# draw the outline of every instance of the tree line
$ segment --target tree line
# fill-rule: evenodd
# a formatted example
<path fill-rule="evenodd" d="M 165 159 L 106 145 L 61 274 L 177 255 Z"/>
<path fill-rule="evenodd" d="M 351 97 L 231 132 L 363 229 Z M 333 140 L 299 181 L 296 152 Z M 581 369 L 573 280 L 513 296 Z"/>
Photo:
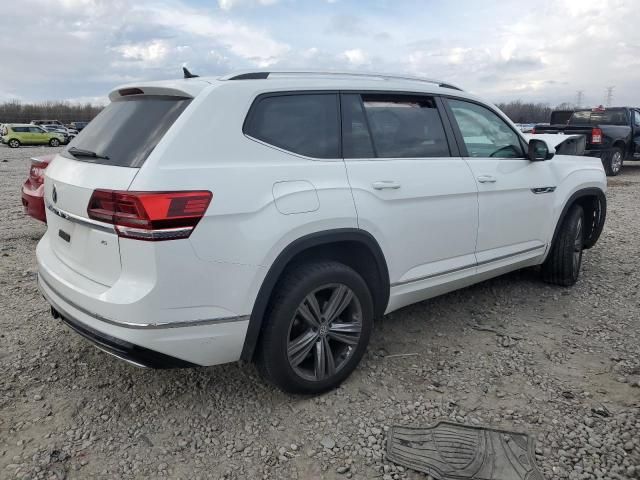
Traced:
<path fill-rule="evenodd" d="M 103 106 L 90 104 L 92 103 L 78 104 L 61 101 L 50 101 L 35 103 L 23 103 L 17 100 L 11 100 L 0 104 L 0 123 L 28 123 L 34 120 L 58 120 L 65 124 L 75 121 L 90 121 L 102 110 Z"/>
<path fill-rule="evenodd" d="M 515 123 L 542 123 L 549 122 L 550 117 L 552 110 L 574 110 L 575 108 L 572 104 L 565 103 L 552 108 L 549 104 L 543 103 L 524 102 L 517 100 L 506 103 L 498 103 L 497 106 L 501 110 Z"/>
<path fill-rule="evenodd" d="M 89 103 L 79 104 L 61 101 L 51 101 L 36 103 L 23 103 L 17 100 L 12 100 L 0 104 L 0 123 L 27 123 L 39 119 L 58 120 L 66 124 L 75 121 L 90 121 L 102 110 L 103 106 Z M 554 108 L 545 103 L 524 102 L 518 100 L 505 103 L 496 104 L 511 120 L 517 123 L 540 123 L 549 121 L 550 115 Z M 554 109 L 574 109 L 568 104 L 561 104 Z"/>

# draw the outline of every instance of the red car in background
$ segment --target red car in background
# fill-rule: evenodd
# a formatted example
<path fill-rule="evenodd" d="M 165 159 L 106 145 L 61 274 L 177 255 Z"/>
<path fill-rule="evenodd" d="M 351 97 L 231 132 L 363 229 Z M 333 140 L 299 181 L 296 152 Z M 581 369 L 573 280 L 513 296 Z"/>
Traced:
<path fill-rule="evenodd" d="M 45 207 L 44 200 L 44 171 L 55 156 L 55 154 L 31 158 L 31 164 L 28 177 L 22 188 L 22 203 L 25 209 L 26 214 L 36 219 L 46 223 Z"/>

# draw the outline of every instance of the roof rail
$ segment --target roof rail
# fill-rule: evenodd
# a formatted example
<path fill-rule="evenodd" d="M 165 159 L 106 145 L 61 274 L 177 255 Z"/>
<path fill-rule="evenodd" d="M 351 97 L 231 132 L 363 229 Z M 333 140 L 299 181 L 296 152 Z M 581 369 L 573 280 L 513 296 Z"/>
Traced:
<path fill-rule="evenodd" d="M 367 73 L 343 71 L 286 70 L 276 70 L 272 71 L 249 71 L 232 73 L 218 78 L 221 80 L 247 80 L 264 79 L 282 76 L 282 77 L 297 76 L 318 76 L 355 77 L 386 80 L 399 80 L 423 82 L 438 85 L 439 87 L 453 89 L 462 91 L 462 89 L 450 83 L 438 80 L 412 76 L 393 75 L 378 73 Z"/>

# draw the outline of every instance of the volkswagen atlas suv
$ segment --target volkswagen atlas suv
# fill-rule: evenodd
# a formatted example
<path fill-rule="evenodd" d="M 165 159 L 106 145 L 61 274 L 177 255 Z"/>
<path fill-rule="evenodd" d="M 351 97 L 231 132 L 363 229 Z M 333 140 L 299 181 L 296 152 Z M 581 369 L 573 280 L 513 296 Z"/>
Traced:
<path fill-rule="evenodd" d="M 606 211 L 606 178 L 600 160 L 561 154 L 567 135 L 527 139 L 498 108 L 445 82 L 372 74 L 262 71 L 233 74 L 218 78 L 195 78 L 128 85 L 112 90 L 109 104 L 45 170 L 44 192 L 48 229 L 37 248 L 38 283 L 55 316 L 105 351 L 140 366 L 169 368 L 213 365 L 242 359 L 255 362 L 266 378 L 288 392 L 316 393 L 336 387 L 355 369 L 365 351 L 376 318 L 411 304 L 521 268 L 540 265 L 542 279 L 566 287 L 578 280 L 583 252 L 595 244 L 602 230 Z"/>

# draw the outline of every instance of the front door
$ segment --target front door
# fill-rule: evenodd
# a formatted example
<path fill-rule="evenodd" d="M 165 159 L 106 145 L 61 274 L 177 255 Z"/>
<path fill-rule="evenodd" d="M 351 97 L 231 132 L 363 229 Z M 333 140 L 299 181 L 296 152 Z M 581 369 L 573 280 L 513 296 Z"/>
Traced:
<path fill-rule="evenodd" d="M 433 97 L 420 95 L 351 93 L 342 95 L 343 135 L 343 152 L 357 212 L 359 227 L 373 234 L 380 244 L 388 263 L 392 293 L 390 309 L 400 306 L 394 298 L 393 286 L 419 293 L 412 301 L 420 298 L 420 291 L 436 283 L 445 283 L 454 279 L 455 275 L 471 274 L 475 269 L 475 247 L 478 221 L 477 190 L 475 181 L 465 160 L 457 155 L 452 156 L 450 146 L 454 139 L 447 137 L 436 101 Z M 402 304 L 409 302 L 406 295 Z"/>
<path fill-rule="evenodd" d="M 471 101 L 449 98 L 447 102 L 452 122 L 463 154 L 474 175 L 478 187 L 479 223 L 476 253 L 479 267 L 496 262 L 511 263 L 542 255 L 547 245 L 547 240 L 551 235 L 555 185 L 549 162 L 545 161 L 532 162 L 525 157 L 525 141 L 498 113 Z"/>

